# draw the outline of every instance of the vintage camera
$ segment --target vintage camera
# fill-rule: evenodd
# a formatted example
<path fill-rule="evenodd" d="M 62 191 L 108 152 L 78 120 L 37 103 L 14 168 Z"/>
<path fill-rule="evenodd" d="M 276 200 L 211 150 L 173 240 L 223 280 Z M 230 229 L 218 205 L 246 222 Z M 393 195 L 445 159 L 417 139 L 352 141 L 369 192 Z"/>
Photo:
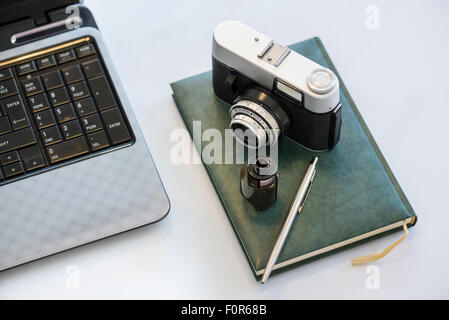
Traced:
<path fill-rule="evenodd" d="M 262 34 L 237 21 L 228 21 L 220 24 L 214 30 L 212 51 L 213 75 L 213 88 L 217 97 L 227 103 L 232 105 L 230 109 L 231 121 L 230 126 L 237 141 L 249 147 L 257 147 L 274 144 L 281 136 L 287 136 L 306 148 L 315 151 L 321 151 L 333 148 L 339 142 L 342 119 L 342 107 L 339 101 L 339 86 L 338 79 L 332 71 L 279 44 Z"/>

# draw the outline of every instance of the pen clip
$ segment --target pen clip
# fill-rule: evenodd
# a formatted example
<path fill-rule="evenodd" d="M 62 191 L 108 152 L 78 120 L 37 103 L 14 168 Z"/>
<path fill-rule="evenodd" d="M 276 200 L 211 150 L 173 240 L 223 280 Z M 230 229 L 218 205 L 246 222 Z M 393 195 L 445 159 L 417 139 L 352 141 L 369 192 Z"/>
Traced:
<path fill-rule="evenodd" d="M 316 169 L 314 169 L 311 180 L 310 181 L 307 191 L 306 196 L 304 197 L 300 206 L 298 209 L 298 213 L 300 213 L 302 210 L 308 197 L 309 196 L 313 181 L 316 173 Z"/>

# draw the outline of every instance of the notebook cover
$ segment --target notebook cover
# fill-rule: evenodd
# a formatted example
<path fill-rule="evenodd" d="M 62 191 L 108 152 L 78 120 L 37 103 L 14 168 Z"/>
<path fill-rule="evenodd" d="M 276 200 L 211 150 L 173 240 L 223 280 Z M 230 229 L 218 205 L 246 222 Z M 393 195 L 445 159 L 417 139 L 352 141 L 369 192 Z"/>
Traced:
<path fill-rule="evenodd" d="M 319 157 L 317 171 L 309 197 L 303 210 L 296 218 L 277 263 L 284 262 L 309 253 L 416 216 L 412 208 L 392 173 L 318 37 L 291 45 L 291 49 L 326 67 L 331 68 L 340 80 L 340 100 L 343 107 L 343 120 L 340 141 L 333 150 L 315 154 Z M 259 213 L 241 196 L 239 186 L 240 164 L 204 164 L 219 196 L 256 276 L 261 274 L 266 265 L 273 246 L 297 189 L 314 153 L 303 148 L 285 136 L 279 142 L 279 182 L 277 202 L 267 211 Z M 201 130 L 214 127 L 222 132 L 230 125 L 229 106 L 215 97 L 212 86 L 211 72 L 206 72 L 171 84 L 176 104 L 188 130 L 192 136 L 193 121 L 201 121 Z M 194 141 L 198 150 L 202 150 L 209 142 Z"/>

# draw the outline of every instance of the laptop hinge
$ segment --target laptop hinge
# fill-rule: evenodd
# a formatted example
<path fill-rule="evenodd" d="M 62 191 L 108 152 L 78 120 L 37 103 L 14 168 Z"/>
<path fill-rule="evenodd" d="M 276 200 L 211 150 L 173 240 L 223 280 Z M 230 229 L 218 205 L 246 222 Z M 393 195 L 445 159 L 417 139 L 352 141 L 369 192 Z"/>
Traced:
<path fill-rule="evenodd" d="M 13 34 L 10 39 L 11 43 L 15 45 L 19 45 L 32 40 L 53 34 L 58 33 L 63 31 L 77 28 L 82 25 L 82 20 L 80 16 L 73 16 L 65 19 L 50 23 L 42 25 L 38 27 L 21 32 Z"/>
<path fill-rule="evenodd" d="M 68 9 L 65 7 L 50 11 L 43 15 L 17 21 L 0 27 L 0 51 L 9 49 L 56 34 L 69 31 L 81 27 L 91 27 L 98 28 L 92 14 L 87 8 L 77 3 L 76 5 Z M 79 15 L 74 14 L 73 8 L 79 9 Z"/>

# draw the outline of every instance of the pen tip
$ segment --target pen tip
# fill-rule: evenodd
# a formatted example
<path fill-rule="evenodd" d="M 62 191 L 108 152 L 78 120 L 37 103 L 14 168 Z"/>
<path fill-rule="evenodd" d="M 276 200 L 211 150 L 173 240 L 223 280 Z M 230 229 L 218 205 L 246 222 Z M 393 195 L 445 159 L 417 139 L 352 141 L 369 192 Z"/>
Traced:
<path fill-rule="evenodd" d="M 318 157 L 316 156 L 312 159 L 311 164 L 315 165 L 317 163 L 318 159 Z"/>

